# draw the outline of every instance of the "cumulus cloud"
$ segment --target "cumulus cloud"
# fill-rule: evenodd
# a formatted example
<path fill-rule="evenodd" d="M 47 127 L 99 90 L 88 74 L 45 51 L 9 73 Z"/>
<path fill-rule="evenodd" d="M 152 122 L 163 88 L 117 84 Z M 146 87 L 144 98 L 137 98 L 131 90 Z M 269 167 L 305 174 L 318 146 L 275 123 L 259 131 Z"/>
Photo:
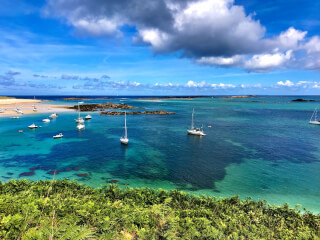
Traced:
<path fill-rule="evenodd" d="M 296 88 L 302 89 L 300 88 L 307 89 L 305 88 L 314 89 L 320 88 L 320 82 L 314 81 L 299 81 L 295 83 L 289 80 L 285 80 L 287 81 L 281 81 L 277 82 L 276 86 L 274 86 L 278 88 L 281 87 Z"/>
<path fill-rule="evenodd" d="M 262 72 L 272 70 L 275 68 L 284 67 L 286 63 L 288 63 L 292 58 L 292 52 L 293 51 L 289 50 L 285 53 L 264 54 L 254 55 L 249 59 L 244 62 L 242 66 L 245 69 L 254 71 L 258 71 Z"/>
<path fill-rule="evenodd" d="M 281 81 L 277 82 L 277 85 L 282 86 L 288 86 L 289 87 L 294 86 L 294 83 L 289 80 L 284 81 L 286 82 Z"/>
<path fill-rule="evenodd" d="M 181 52 L 183 56 L 191 58 L 196 64 L 224 67 L 234 67 L 256 72 L 271 71 L 278 68 L 298 68 L 316 70 L 320 70 L 320 43 L 319 36 L 314 36 L 308 40 L 306 32 L 291 27 L 277 35 L 270 37 L 266 37 L 266 28 L 251 14 L 247 14 L 242 6 L 236 5 L 234 0 L 124 0 L 120 1 L 116 0 L 49 0 L 44 10 L 46 15 L 61 18 L 81 33 L 96 37 L 98 36 L 119 37 L 123 26 L 134 26 L 137 32 L 133 40 L 137 43 L 143 43 L 149 45 L 154 53 L 161 54 L 176 52 Z"/>

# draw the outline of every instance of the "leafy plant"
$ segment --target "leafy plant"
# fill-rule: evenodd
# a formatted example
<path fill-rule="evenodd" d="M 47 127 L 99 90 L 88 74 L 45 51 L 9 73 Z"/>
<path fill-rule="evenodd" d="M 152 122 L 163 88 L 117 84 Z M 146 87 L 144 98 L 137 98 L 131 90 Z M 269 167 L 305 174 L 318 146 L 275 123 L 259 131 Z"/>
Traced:
<path fill-rule="evenodd" d="M 26 180 L 12 180 L 6 183 L 0 183 L 0 239 L 125 239 L 279 239 L 320 239 L 320 216 L 307 211 L 302 213 L 297 208 L 292 209 L 286 204 L 280 207 L 268 205 L 266 201 L 253 201 L 249 199 L 243 201 L 236 197 L 217 199 L 213 197 L 191 195 L 177 190 L 169 191 L 161 189 L 156 190 L 148 188 L 132 189 L 127 186 L 123 189 L 114 184 L 104 186 L 100 188 L 94 188 L 65 180 L 44 181 L 30 182 Z"/>

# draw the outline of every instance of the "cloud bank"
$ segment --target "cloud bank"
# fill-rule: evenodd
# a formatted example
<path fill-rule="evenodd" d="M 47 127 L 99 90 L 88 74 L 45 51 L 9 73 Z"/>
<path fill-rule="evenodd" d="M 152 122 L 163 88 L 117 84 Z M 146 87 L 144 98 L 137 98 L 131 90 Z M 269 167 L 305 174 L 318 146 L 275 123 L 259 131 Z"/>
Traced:
<path fill-rule="evenodd" d="M 157 0 L 153 1 L 145 0 L 89 0 L 48 0 L 46 6 L 43 11 L 46 16 L 62 19 L 79 33 L 93 37 L 120 37 L 124 34 L 122 30 L 124 26 L 134 26 L 137 32 L 133 39 L 134 42 L 149 45 L 155 54 L 163 54 L 175 52 L 180 52 L 183 56 L 192 59 L 196 64 L 230 68 L 240 68 L 248 71 L 261 72 L 273 71 L 275 69 L 299 69 L 320 70 L 320 36 L 307 37 L 307 32 L 296 29 L 292 27 L 272 37 L 266 37 L 266 28 L 251 14 L 247 14 L 242 6 L 236 5 L 233 0 Z"/>

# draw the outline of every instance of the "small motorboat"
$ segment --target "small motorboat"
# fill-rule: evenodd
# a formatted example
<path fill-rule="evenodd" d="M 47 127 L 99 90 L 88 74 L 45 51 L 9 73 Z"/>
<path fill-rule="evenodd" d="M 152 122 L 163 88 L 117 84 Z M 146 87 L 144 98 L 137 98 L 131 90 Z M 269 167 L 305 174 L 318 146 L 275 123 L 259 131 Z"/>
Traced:
<path fill-rule="evenodd" d="M 19 119 L 19 116 L 12 116 L 11 119 Z"/>
<path fill-rule="evenodd" d="M 42 122 L 49 123 L 50 121 L 50 119 L 43 119 Z"/>
<path fill-rule="evenodd" d="M 60 133 L 52 137 L 55 139 L 64 137 L 63 136 L 63 135 L 64 134 Z"/>
<path fill-rule="evenodd" d="M 30 129 L 34 129 L 39 127 L 33 123 L 34 124 L 29 125 L 28 128 Z"/>
<path fill-rule="evenodd" d="M 54 113 L 49 116 L 49 117 L 53 119 L 57 118 L 58 116 L 58 114 L 56 113 Z"/>
<path fill-rule="evenodd" d="M 82 123 L 78 123 L 77 128 L 79 130 L 81 130 L 85 128 L 85 125 Z"/>
<path fill-rule="evenodd" d="M 0 113 L 4 113 L 3 109 L 0 109 Z"/>
<path fill-rule="evenodd" d="M 212 128 L 211 124 L 210 126 L 209 124 L 208 128 Z"/>
<path fill-rule="evenodd" d="M 33 110 L 35 112 L 37 112 L 38 111 L 36 107 L 34 107 Z"/>
<path fill-rule="evenodd" d="M 93 118 L 92 117 L 91 115 L 86 115 L 85 118 L 85 120 L 89 120 Z"/>
<path fill-rule="evenodd" d="M 19 133 L 23 133 L 23 130 L 19 130 Z"/>
<path fill-rule="evenodd" d="M 16 112 L 19 114 L 24 114 L 22 110 L 17 110 Z"/>

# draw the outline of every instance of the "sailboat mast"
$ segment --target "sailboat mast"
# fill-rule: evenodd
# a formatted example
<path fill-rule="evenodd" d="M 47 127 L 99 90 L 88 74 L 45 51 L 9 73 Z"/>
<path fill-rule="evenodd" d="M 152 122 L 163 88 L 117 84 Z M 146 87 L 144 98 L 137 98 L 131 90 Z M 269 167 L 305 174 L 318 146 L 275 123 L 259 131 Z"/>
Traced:
<path fill-rule="evenodd" d="M 126 111 L 125 113 L 125 138 L 127 138 L 127 132 L 126 119 Z"/>
<path fill-rule="evenodd" d="M 78 101 L 78 119 L 80 119 L 80 106 Z"/>
<path fill-rule="evenodd" d="M 194 129 L 194 110 L 193 108 L 192 115 L 192 120 L 191 129 Z"/>

